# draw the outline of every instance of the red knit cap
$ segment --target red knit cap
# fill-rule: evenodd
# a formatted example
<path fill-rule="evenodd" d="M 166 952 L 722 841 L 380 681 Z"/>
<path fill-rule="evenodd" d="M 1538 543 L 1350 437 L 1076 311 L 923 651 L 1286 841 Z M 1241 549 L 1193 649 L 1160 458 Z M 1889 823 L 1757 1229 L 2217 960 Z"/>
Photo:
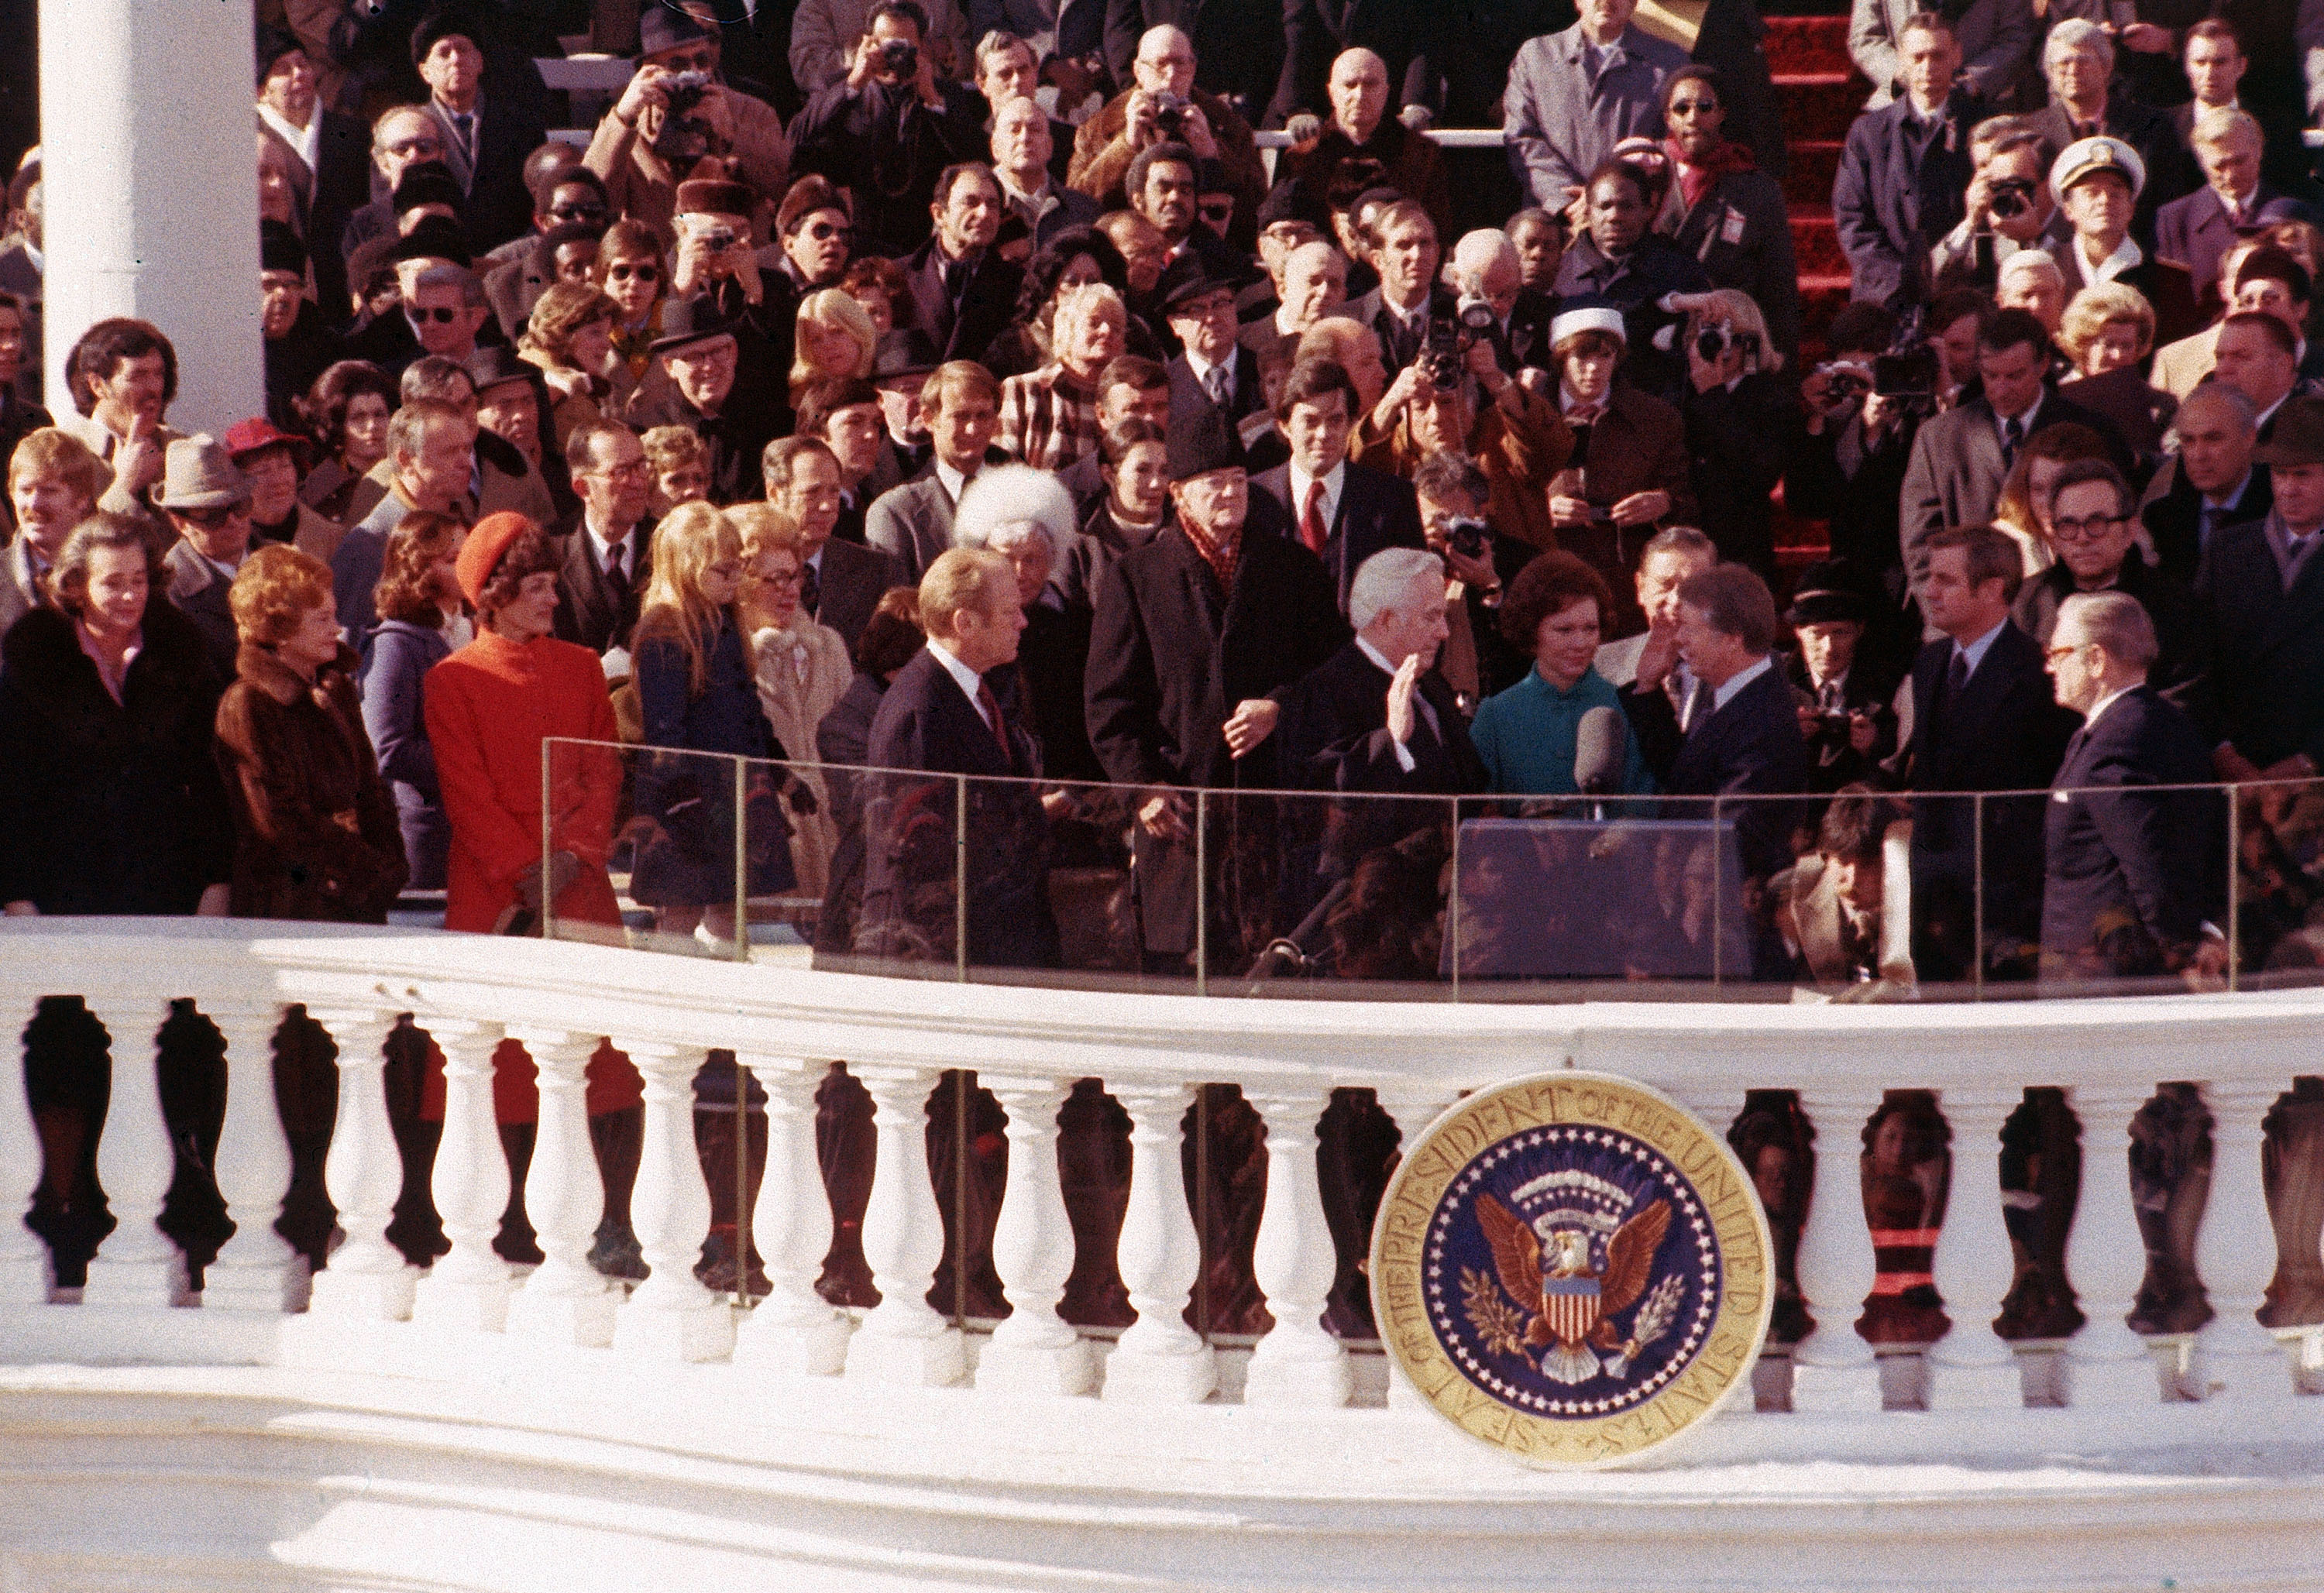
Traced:
<path fill-rule="evenodd" d="M 503 511 L 484 517 L 472 529 L 456 559 L 456 571 L 462 592 L 471 606 L 481 606 L 481 594 L 512 542 L 523 532 L 536 529 L 528 517 L 513 511 Z"/>

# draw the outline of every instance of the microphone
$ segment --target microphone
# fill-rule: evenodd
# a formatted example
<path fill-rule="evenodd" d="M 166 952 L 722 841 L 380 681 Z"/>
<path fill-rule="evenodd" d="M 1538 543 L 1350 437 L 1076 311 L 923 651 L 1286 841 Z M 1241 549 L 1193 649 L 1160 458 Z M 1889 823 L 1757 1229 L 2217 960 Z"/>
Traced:
<path fill-rule="evenodd" d="M 1626 766 L 1626 728 L 1619 709 L 1600 705 L 1587 710 L 1581 717 L 1577 730 L 1574 777 L 1580 793 L 1598 796 L 1620 790 Z"/>

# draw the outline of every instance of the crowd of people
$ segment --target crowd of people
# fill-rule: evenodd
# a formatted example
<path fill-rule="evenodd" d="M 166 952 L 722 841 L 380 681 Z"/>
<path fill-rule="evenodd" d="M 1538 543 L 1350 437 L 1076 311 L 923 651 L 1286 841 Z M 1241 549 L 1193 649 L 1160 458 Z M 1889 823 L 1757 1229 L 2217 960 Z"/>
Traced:
<path fill-rule="evenodd" d="M 642 8 L 634 74 L 585 140 L 555 138 L 530 43 L 496 5 L 435 5 L 403 16 L 406 55 L 261 21 L 254 97 L 267 409 L 212 437 L 170 426 L 180 373 L 165 327 L 105 320 L 70 349 L 68 393 L 42 392 L 38 153 L 12 181 L 0 351 L 11 545 L 0 589 L 0 740 L 13 763 L 0 887 L 8 912 L 205 912 L 379 921 L 404 889 L 445 890 L 450 928 L 622 927 L 615 877 L 664 933 L 731 945 L 738 896 L 808 899 L 821 952 L 1038 969 L 1092 955 L 1183 972 L 1200 942 L 1227 968 L 1307 919 L 1307 964 L 1426 977 L 1442 958 L 1448 838 L 1386 796 L 1477 796 L 1476 815 L 1527 824 L 1704 816 L 1649 796 L 1738 799 L 1727 852 L 1665 856 L 1673 879 L 1736 870 L 1755 973 L 1827 984 L 2222 974 L 2229 940 L 2223 799 L 2112 787 L 2269 782 L 2269 889 L 2245 904 L 2247 959 L 2313 960 L 2297 788 L 2324 757 L 2324 358 L 2309 343 L 2324 224 L 2275 72 L 2236 10 L 2181 25 L 1859 4 L 1849 42 L 1876 92 L 1849 136 L 1832 198 L 1855 300 L 1818 335 L 1804 325 L 1756 14 L 1707 20 L 1690 53 L 1610 0 L 1456 71 L 1412 28 L 1301 22 L 1275 78 L 1173 21 L 1071 44 L 1043 9 L 875 0 L 858 19 L 798 7 L 779 87 L 751 79 L 767 41 L 687 5 Z M 1488 226 L 1425 128 L 1494 77 L 1517 208 Z M 1104 951 L 1054 916 L 1051 872 L 1069 861 L 1120 866 Z M 1028 782 L 956 814 L 823 763 Z M 1195 788 L 1229 792 L 1231 885 L 1196 891 Z M 1540 847 L 1480 882 L 1477 935 L 1561 866 Z M 1910 836 L 1908 952 L 1878 922 L 1890 833 Z M 636 743 L 651 757 L 560 756 L 543 853 L 540 739 Z M 1829 526 L 1829 559 L 1779 562 L 1783 513 Z M 814 765 L 733 787 L 695 753 Z M 968 857 L 965 923 L 927 873 Z M 2108 787 L 2062 804 L 1950 793 Z M 1263 810 L 1272 790 L 1345 797 Z M 1287 133 L 1270 167 L 1253 126 Z"/>

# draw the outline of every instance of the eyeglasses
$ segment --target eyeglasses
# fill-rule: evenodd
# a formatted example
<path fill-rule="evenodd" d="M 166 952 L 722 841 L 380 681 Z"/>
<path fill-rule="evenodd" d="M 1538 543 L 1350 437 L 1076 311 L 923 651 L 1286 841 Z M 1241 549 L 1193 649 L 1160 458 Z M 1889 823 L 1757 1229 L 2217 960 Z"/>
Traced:
<path fill-rule="evenodd" d="M 2064 646 L 2053 646 L 2045 649 L 2044 657 L 2047 663 L 2053 664 L 2063 658 L 2080 652 L 2094 644 L 2088 642 Z"/>
<path fill-rule="evenodd" d="M 669 55 L 658 59 L 655 63 L 673 72 L 687 71 L 709 71 L 715 69 L 718 61 L 717 53 L 706 48 L 688 53 Z"/>
<path fill-rule="evenodd" d="M 1675 116 L 1696 114 L 1715 113 L 1720 108 L 1718 101 L 1711 99 L 1674 99 L 1669 107 L 1669 114 Z"/>
<path fill-rule="evenodd" d="M 1230 223 L 1233 214 L 1234 205 L 1231 199 L 1216 202 L 1204 202 L 1198 204 L 1198 213 L 1206 221 L 1222 224 Z"/>
<path fill-rule="evenodd" d="M 449 324 L 456 320 L 463 312 L 459 308 L 446 307 L 423 308 L 408 306 L 407 310 L 411 319 L 416 323 L 434 322 L 438 324 Z"/>
<path fill-rule="evenodd" d="M 634 280 L 649 282 L 659 280 L 661 269 L 656 262 L 616 263 L 608 266 L 606 275 L 610 280 L 618 281 Z"/>
<path fill-rule="evenodd" d="M 2107 534 L 2122 521 L 2117 516 L 2097 516 L 2082 519 L 2053 519 L 2052 524 L 2052 540 L 2095 540 Z"/>
<path fill-rule="evenodd" d="M 245 501 L 229 504 L 205 508 L 175 509 L 169 511 L 178 518 L 207 529 L 215 529 L 239 516 L 247 514 L 249 507 Z"/>
<path fill-rule="evenodd" d="M 844 242 L 852 242 L 853 229 L 847 226 L 825 222 L 813 222 L 802 229 L 809 239 L 818 243 L 827 242 L 836 239 Z"/>
<path fill-rule="evenodd" d="M 558 205 L 551 207 L 549 214 L 558 220 L 567 222 L 579 221 L 593 222 L 604 219 L 609 213 L 605 207 L 591 202 L 587 203 Z"/>

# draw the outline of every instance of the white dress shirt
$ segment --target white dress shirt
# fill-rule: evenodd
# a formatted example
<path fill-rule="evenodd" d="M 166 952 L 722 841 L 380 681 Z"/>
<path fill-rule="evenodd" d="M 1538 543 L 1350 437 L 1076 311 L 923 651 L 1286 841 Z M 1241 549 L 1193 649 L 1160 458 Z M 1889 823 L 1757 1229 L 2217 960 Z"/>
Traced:
<path fill-rule="evenodd" d="M 1327 535 L 1335 522 L 1338 508 L 1345 484 L 1346 465 L 1344 460 L 1321 478 L 1309 476 L 1295 460 L 1289 466 L 1291 494 L 1290 508 L 1295 525 L 1304 520 L 1310 483 L 1320 481 L 1323 490 L 1318 512 Z"/>
<path fill-rule="evenodd" d="M 1773 666 L 1771 657 L 1762 656 L 1757 662 L 1738 672 L 1712 692 L 1712 710 L 1714 714 L 1723 707 L 1754 680 L 1769 671 Z"/>

